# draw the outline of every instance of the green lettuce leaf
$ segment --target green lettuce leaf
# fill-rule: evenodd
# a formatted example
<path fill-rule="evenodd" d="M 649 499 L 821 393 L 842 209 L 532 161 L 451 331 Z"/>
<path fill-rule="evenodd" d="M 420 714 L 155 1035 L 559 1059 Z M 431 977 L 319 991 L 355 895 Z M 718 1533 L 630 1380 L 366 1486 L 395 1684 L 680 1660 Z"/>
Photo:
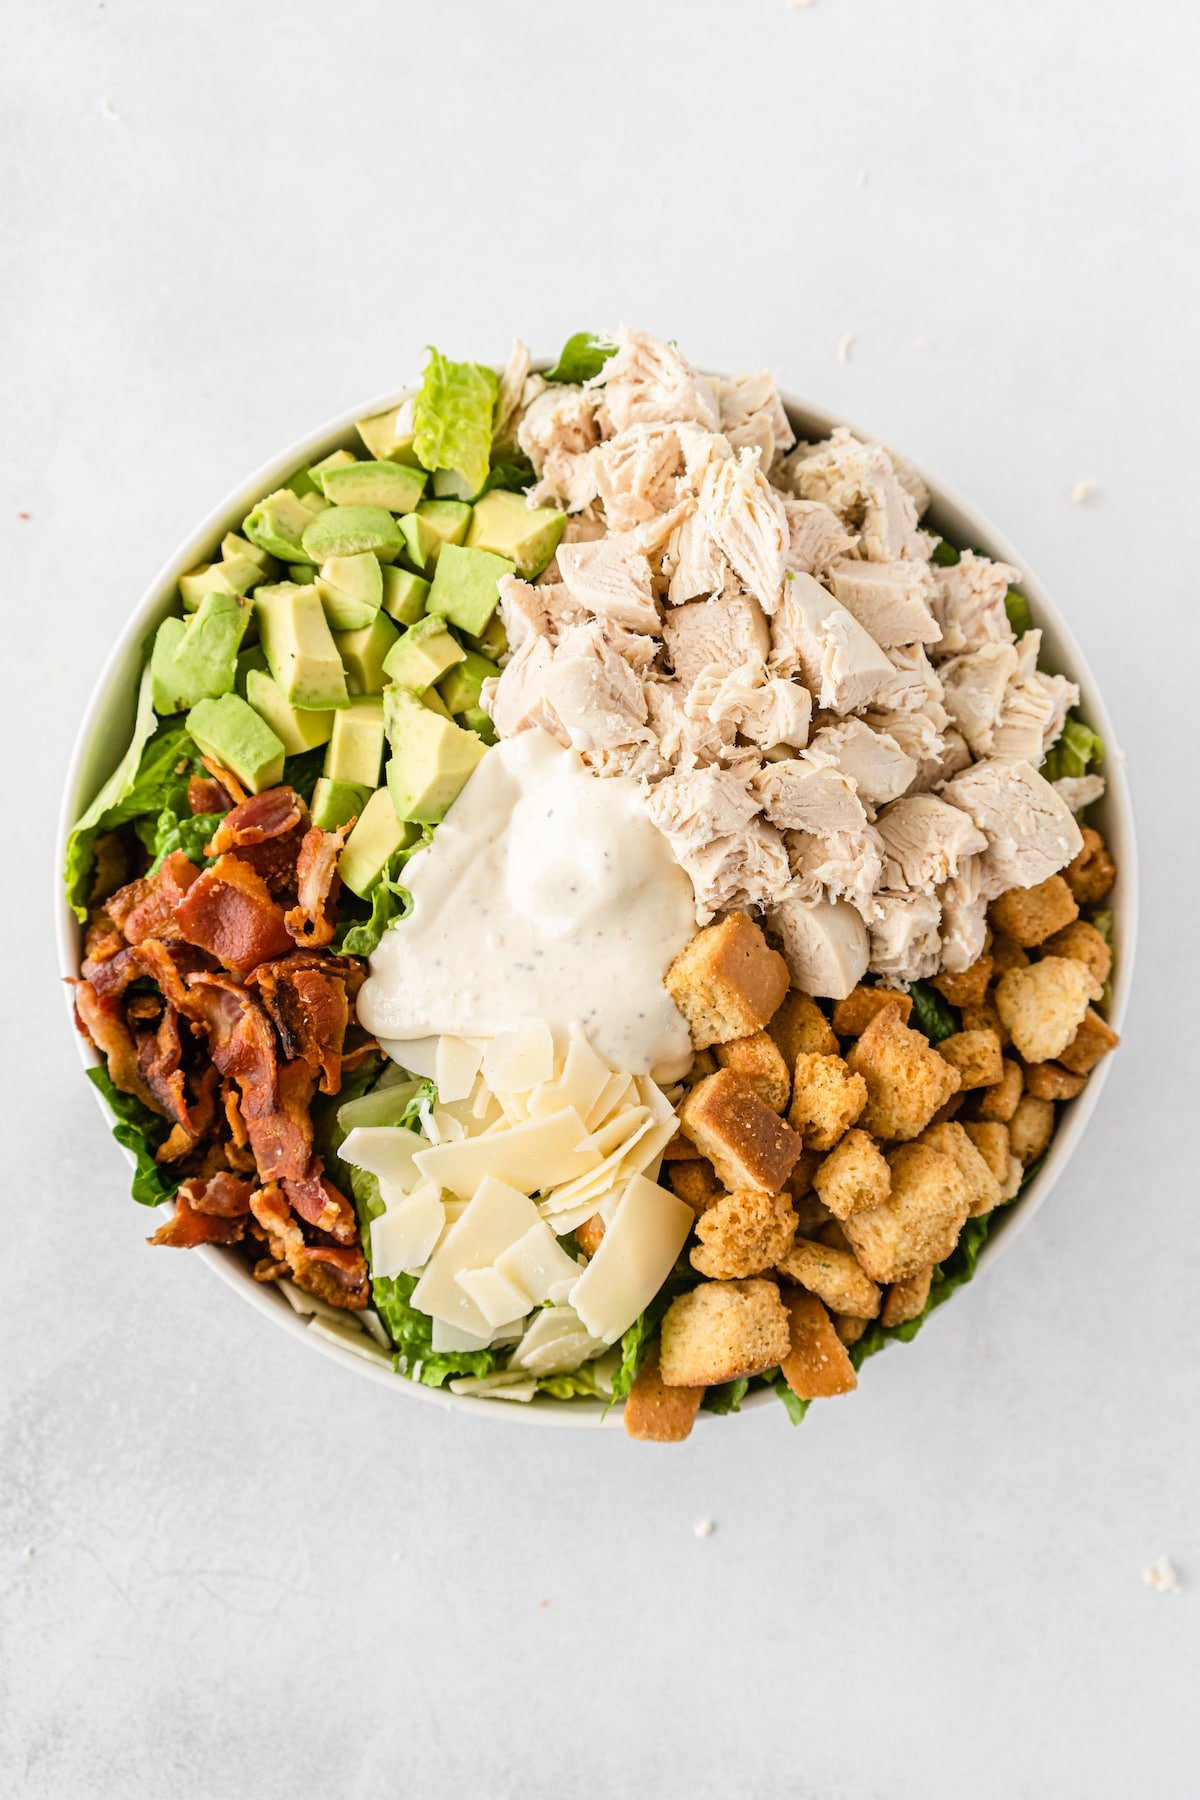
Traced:
<path fill-rule="evenodd" d="M 496 489 L 518 492 L 523 492 L 532 485 L 536 477 L 532 464 L 524 460 L 514 461 L 502 461 L 493 465 L 484 484 L 483 493 Z"/>
<path fill-rule="evenodd" d="M 911 1022 L 935 1043 L 959 1031 L 962 1025 L 958 1012 L 935 989 L 923 982 L 918 981 L 911 984 L 909 991 L 913 1001 L 912 1017 Z"/>
<path fill-rule="evenodd" d="M 960 560 L 960 551 L 944 539 L 940 539 L 935 546 L 932 553 L 931 560 L 935 565 L 943 567 L 955 566 Z"/>
<path fill-rule="evenodd" d="M 1045 757 L 1040 771 L 1046 780 L 1052 782 L 1062 778 L 1084 776 L 1092 765 L 1103 761 L 1105 750 L 1103 738 L 1073 713 L 1067 719 L 1061 736 Z"/>
<path fill-rule="evenodd" d="M 684 1251 L 662 1287 L 645 1310 L 624 1333 L 620 1341 L 621 1361 L 614 1374 L 611 1404 L 626 1398 L 645 1359 L 658 1326 L 672 1300 L 679 1294 L 696 1285 L 700 1279 Z"/>
<path fill-rule="evenodd" d="M 369 897 L 369 911 L 365 918 L 348 918 L 343 920 L 335 934 L 333 948 L 342 954 L 366 957 L 374 951 L 384 931 L 395 919 L 405 917 L 410 908 L 411 898 L 407 889 L 400 883 L 399 876 L 409 858 L 431 841 L 434 827 L 425 826 L 420 839 L 414 845 L 394 852 Z"/>
<path fill-rule="evenodd" d="M 786 1408 L 793 1425 L 799 1425 L 813 1402 L 797 1397 L 779 1371 L 775 1371 L 775 1378 L 773 1382 L 774 1391 Z"/>
<path fill-rule="evenodd" d="M 67 842 L 64 875 L 68 901 L 81 923 L 86 921 L 88 896 L 93 868 L 95 838 L 149 808 L 141 793 L 146 780 L 143 771 L 157 722 L 153 707 L 150 669 L 147 664 L 140 680 L 132 738 L 119 764 L 72 829 Z"/>
<path fill-rule="evenodd" d="M 422 466 L 431 471 L 452 470 L 461 474 L 472 492 L 479 492 L 488 478 L 494 409 L 499 383 L 493 370 L 470 362 L 454 363 L 430 346 L 429 359 L 414 404 L 414 450 Z"/>
<path fill-rule="evenodd" d="M 592 379 L 600 373 L 607 361 L 616 351 L 616 345 L 585 331 L 571 335 L 565 343 L 554 366 L 546 374 L 545 379 L 550 382 L 580 384 Z"/>
<path fill-rule="evenodd" d="M 1033 620 L 1029 601 L 1021 591 L 1013 587 L 1008 587 L 1005 599 L 1005 607 L 1009 622 L 1018 638 L 1022 636 L 1032 628 Z"/>
<path fill-rule="evenodd" d="M 740 1412 L 740 1405 L 750 1386 L 749 1378 L 741 1378 L 707 1388 L 702 1404 L 704 1409 L 718 1415 Z"/>
<path fill-rule="evenodd" d="M 283 781 L 294 789 L 306 803 L 310 805 L 317 779 L 322 775 L 327 755 L 327 746 L 320 746 L 313 750 L 293 754 L 285 759 Z"/>
<path fill-rule="evenodd" d="M 596 1363 L 587 1363 L 576 1371 L 541 1377 L 538 1382 L 538 1390 L 560 1400 L 566 1400 L 580 1397 L 609 1398 L 608 1388 L 597 1379 Z"/>
<path fill-rule="evenodd" d="M 182 850 L 192 862 L 202 867 L 206 861 L 205 849 L 223 818 L 224 814 L 178 814 L 172 807 L 168 806 L 163 809 L 154 825 L 152 842 L 147 846 L 152 851 L 153 861 L 149 874 L 155 873 L 167 855 Z"/>
<path fill-rule="evenodd" d="M 179 1178 L 170 1173 L 171 1166 L 157 1164 L 155 1153 L 168 1136 L 170 1128 L 167 1122 L 154 1113 L 135 1097 L 117 1089 L 104 1066 L 100 1065 L 87 1069 L 87 1077 L 103 1096 L 116 1121 L 111 1134 L 121 1146 L 132 1152 L 137 1162 L 131 1188 L 132 1197 L 141 1205 L 156 1206 L 170 1199 L 179 1187 Z"/>

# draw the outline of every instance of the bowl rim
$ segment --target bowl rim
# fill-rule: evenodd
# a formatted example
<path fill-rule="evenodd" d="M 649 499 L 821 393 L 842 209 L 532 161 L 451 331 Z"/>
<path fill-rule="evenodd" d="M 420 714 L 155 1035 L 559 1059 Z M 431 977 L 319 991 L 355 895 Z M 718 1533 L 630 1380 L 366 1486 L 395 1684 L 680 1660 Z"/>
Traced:
<path fill-rule="evenodd" d="M 60 972 L 66 982 L 79 974 L 81 930 L 64 897 L 61 876 L 69 830 L 93 795 L 84 789 L 85 774 L 96 760 L 93 740 L 134 650 L 171 607 L 180 574 L 210 554 L 226 531 L 237 529 L 252 504 L 296 471 L 351 439 L 356 421 L 396 408 L 413 389 L 392 389 L 309 430 L 240 481 L 212 508 L 149 582 L 110 649 L 83 711 L 67 765 L 55 837 L 54 912 Z M 1135 826 L 1125 759 L 1103 696 L 1068 621 L 1025 561 L 985 514 L 905 456 L 928 486 L 932 499 L 926 518 L 936 519 L 958 539 L 1019 568 L 1035 621 L 1055 640 L 1058 661 L 1081 688 L 1081 708 L 1105 739 L 1107 829 L 1120 870 L 1114 921 L 1115 954 L 1110 1018 L 1116 1030 L 1123 1026 L 1132 985 L 1137 938 L 1138 876 Z M 447 1411 L 528 1425 L 611 1429 L 621 1425 L 620 1405 L 605 1413 L 599 1402 L 559 1401 L 542 1395 L 532 1404 L 514 1404 L 427 1387 L 309 1330 L 308 1321 L 268 1284 L 257 1283 L 244 1265 L 212 1245 L 191 1252 L 255 1308 L 305 1346 L 406 1397 L 424 1400 Z M 1105 1059 L 1061 1120 L 1044 1163 L 1024 1196 L 1003 1214 L 999 1229 L 990 1231 L 978 1258 L 976 1279 L 1025 1228 L 1058 1182 L 1078 1145 L 1107 1082 L 1112 1059 Z M 877 436 L 782 389 L 781 398 L 798 437 L 814 441 L 843 426 L 865 442 L 884 442 Z M 70 986 L 65 987 L 67 1018 L 85 1069 L 100 1060 L 92 1045 L 75 1030 Z M 108 745 L 100 764 L 114 768 L 128 740 Z M 743 1412 L 774 1400 L 765 1388 L 745 1397 Z M 111 1120 L 101 1094 L 93 1094 L 107 1122 Z M 88 790 L 99 786 L 89 775 Z"/>

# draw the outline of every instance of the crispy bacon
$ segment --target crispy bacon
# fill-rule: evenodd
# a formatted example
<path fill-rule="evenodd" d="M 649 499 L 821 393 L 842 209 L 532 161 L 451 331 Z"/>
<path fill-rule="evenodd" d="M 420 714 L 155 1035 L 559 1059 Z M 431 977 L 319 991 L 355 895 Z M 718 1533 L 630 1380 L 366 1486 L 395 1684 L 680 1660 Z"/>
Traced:
<path fill-rule="evenodd" d="M 341 1054 L 350 1013 L 344 980 L 319 968 L 306 966 L 305 958 L 301 955 L 259 966 L 251 978 L 279 1035 L 285 1058 L 301 1057 L 320 1078 L 321 1091 L 328 1094 L 338 1093 L 341 1083 Z"/>
<path fill-rule="evenodd" d="M 219 855 L 239 847 L 256 845 L 291 833 L 307 816 L 307 808 L 301 798 L 291 787 L 284 785 L 250 796 L 232 808 L 217 827 L 209 848 L 210 854 Z"/>
<path fill-rule="evenodd" d="M 286 1262 L 297 1286 L 336 1306 L 349 1310 L 359 1310 L 367 1305 L 370 1289 L 365 1260 L 358 1247 L 308 1244 L 290 1209 L 285 1194 L 277 1184 L 272 1182 L 251 1196 L 251 1211 L 265 1233 L 269 1250 L 275 1262 Z"/>
<path fill-rule="evenodd" d="M 182 850 L 169 854 L 154 875 L 139 878 L 110 896 L 106 904 L 107 911 L 128 942 L 136 945 L 148 938 L 178 935 L 174 918 L 175 909 L 196 882 L 200 873 Z"/>
<path fill-rule="evenodd" d="M 326 907 L 335 899 L 339 883 L 337 865 L 349 826 L 345 825 L 330 833 L 314 826 L 305 833 L 300 849 L 297 865 L 297 905 L 285 915 L 286 928 L 298 944 L 312 948 L 323 946 L 331 940 L 334 928 L 332 920 L 326 916 Z"/>
<path fill-rule="evenodd" d="M 200 760 L 203 767 L 213 779 L 224 791 L 232 804 L 237 804 L 246 798 L 246 789 L 234 775 L 226 769 L 214 758 L 208 755 L 202 755 Z"/>
<path fill-rule="evenodd" d="M 87 925 L 84 948 L 85 965 L 90 963 L 94 969 L 101 963 L 112 959 L 127 948 L 126 941 L 123 934 L 105 909 L 97 909 L 92 914 Z M 87 975 L 85 966 L 85 978 L 94 978 Z"/>
<path fill-rule="evenodd" d="M 251 1110 L 243 1087 L 243 1112 L 258 1171 L 264 1181 L 303 1178 L 312 1156 L 313 1130 L 309 1109 L 315 1086 L 314 1075 L 303 1061 L 295 1060 L 280 1066 L 277 1079 L 277 1105 L 269 1110 Z"/>
<path fill-rule="evenodd" d="M 125 944 L 122 939 L 123 948 L 98 960 L 89 956 L 82 964 L 81 972 L 84 979 L 90 983 L 98 995 L 120 997 L 132 982 L 142 974 L 138 948 Z"/>
<path fill-rule="evenodd" d="M 358 1238 L 357 1221 L 354 1207 L 324 1175 L 320 1158 L 315 1158 L 302 1180 L 284 1179 L 282 1186 L 293 1211 L 304 1221 L 319 1230 L 328 1233 L 340 1244 L 354 1244 Z"/>
<path fill-rule="evenodd" d="M 140 1033 L 136 1040 L 139 1075 L 155 1098 L 158 1112 L 195 1138 L 189 1118 L 182 1061 L 182 1045 L 179 1030 L 179 1015 L 173 1007 L 167 1006 L 163 1010 L 156 1029 Z"/>
<path fill-rule="evenodd" d="M 187 942 L 213 954 L 223 966 L 242 978 L 259 963 L 284 954 L 291 944 L 281 908 L 275 903 L 264 880 L 246 861 L 235 855 L 224 855 L 193 882 L 174 909 L 174 921 L 179 934 Z"/>
<path fill-rule="evenodd" d="M 190 1016 L 189 990 L 185 984 L 185 977 L 206 967 L 210 960 L 191 946 L 180 943 L 167 944 L 162 939 L 146 939 L 130 951 L 140 971 L 154 982 L 166 1000 L 184 1014 Z"/>
<path fill-rule="evenodd" d="M 151 1245 L 189 1248 L 208 1243 L 227 1245 L 240 1242 L 245 1233 L 247 1220 L 245 1215 L 230 1217 L 197 1209 L 187 1198 L 186 1188 L 197 1184 L 189 1183 L 181 1187 L 176 1197 L 176 1209 L 173 1217 L 147 1240 Z"/>
<path fill-rule="evenodd" d="M 143 1078 L 139 1065 L 138 1049 L 124 1020 L 118 997 L 99 994 L 90 982 L 83 980 L 75 988 L 76 1011 L 82 1027 L 106 1060 L 110 1079 L 120 1091 L 133 1095 L 158 1115 L 167 1116 L 157 1097 Z"/>
<path fill-rule="evenodd" d="M 183 1183 L 179 1191 L 194 1210 L 208 1214 L 227 1218 L 244 1217 L 250 1213 L 250 1201 L 255 1183 L 240 1179 L 226 1171 L 219 1171 L 206 1180 L 193 1179 Z"/>
<path fill-rule="evenodd" d="M 193 775 L 188 781 L 187 796 L 189 811 L 193 816 L 226 813 L 234 803 L 221 781 L 214 778 Z"/>

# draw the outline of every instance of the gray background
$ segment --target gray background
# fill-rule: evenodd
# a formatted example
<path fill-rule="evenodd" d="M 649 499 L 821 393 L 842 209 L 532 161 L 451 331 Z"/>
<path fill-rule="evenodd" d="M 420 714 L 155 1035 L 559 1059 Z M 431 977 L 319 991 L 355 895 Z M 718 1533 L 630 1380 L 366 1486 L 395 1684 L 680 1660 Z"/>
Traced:
<path fill-rule="evenodd" d="M 28 0 L 9 9 L 0 81 L 5 705 L 8 861 L 4 995 L 5 1217 L 0 1358 L 0 1789 L 25 1796 L 800 1795 L 830 1800 L 1195 1793 L 1198 1620 L 1195 1089 L 1196 294 L 1197 24 L 1185 1 L 816 0 L 816 4 L 342 0 L 341 5 Z M 48 924 L 52 822 L 69 739 L 107 646 L 154 569 L 228 487 L 294 435 L 411 375 L 431 338 L 452 354 L 500 360 L 514 331 L 551 353 L 569 331 L 628 319 L 677 337 L 696 359 L 721 368 L 766 361 L 790 388 L 892 440 L 976 501 L 1016 541 L 1073 619 L 1117 718 L 1133 771 L 1146 890 L 1137 995 L 1101 1116 L 1052 1201 L 1005 1258 L 911 1345 L 870 1364 L 861 1391 L 791 1429 L 781 1408 L 707 1426 L 681 1451 L 451 1419 L 306 1356 L 189 1258 L 153 1255 L 63 1022 Z M 1186 1583 L 1178 1597 L 1151 1592 L 1140 1572 L 1166 1550 Z"/>

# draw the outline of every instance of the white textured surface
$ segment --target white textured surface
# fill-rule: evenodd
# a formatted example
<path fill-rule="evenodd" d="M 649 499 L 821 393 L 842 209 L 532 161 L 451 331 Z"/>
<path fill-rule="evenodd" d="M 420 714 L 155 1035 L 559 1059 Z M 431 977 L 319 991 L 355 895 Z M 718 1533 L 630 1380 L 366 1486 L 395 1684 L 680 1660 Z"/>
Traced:
<path fill-rule="evenodd" d="M 25 1796 L 562 1795 L 799 1795 L 835 1800 L 1194 1793 L 1200 1600 L 1197 1437 L 1194 966 L 1196 675 L 1200 646 L 1190 544 L 1196 455 L 1195 11 L 1181 0 L 1122 7 L 971 0 L 558 4 L 495 0 L 238 6 L 44 0 L 8 20 L 2 82 L 0 566 L 5 570 L 7 800 L 24 845 L 6 890 L 4 1081 L 8 1153 L 0 1342 L 0 1789 Z M 46 913 L 53 809 L 72 725 L 126 607 L 197 516 L 281 441 L 417 367 L 422 344 L 498 359 L 514 330 L 551 352 L 568 331 L 625 317 L 667 332 L 714 366 L 765 360 L 788 386 L 890 438 L 981 505 L 1023 549 L 1077 625 L 1133 760 L 1145 879 L 1139 988 L 1102 1117 L 1046 1209 L 982 1285 L 961 1295 L 915 1344 L 870 1364 L 860 1392 L 790 1430 L 781 1409 L 709 1426 L 679 1452 L 446 1418 L 300 1355 L 187 1256 L 154 1256 L 61 1022 Z M 1181 1594 L 1156 1594 L 1140 1575 L 1165 1550 L 1180 1569 Z"/>

